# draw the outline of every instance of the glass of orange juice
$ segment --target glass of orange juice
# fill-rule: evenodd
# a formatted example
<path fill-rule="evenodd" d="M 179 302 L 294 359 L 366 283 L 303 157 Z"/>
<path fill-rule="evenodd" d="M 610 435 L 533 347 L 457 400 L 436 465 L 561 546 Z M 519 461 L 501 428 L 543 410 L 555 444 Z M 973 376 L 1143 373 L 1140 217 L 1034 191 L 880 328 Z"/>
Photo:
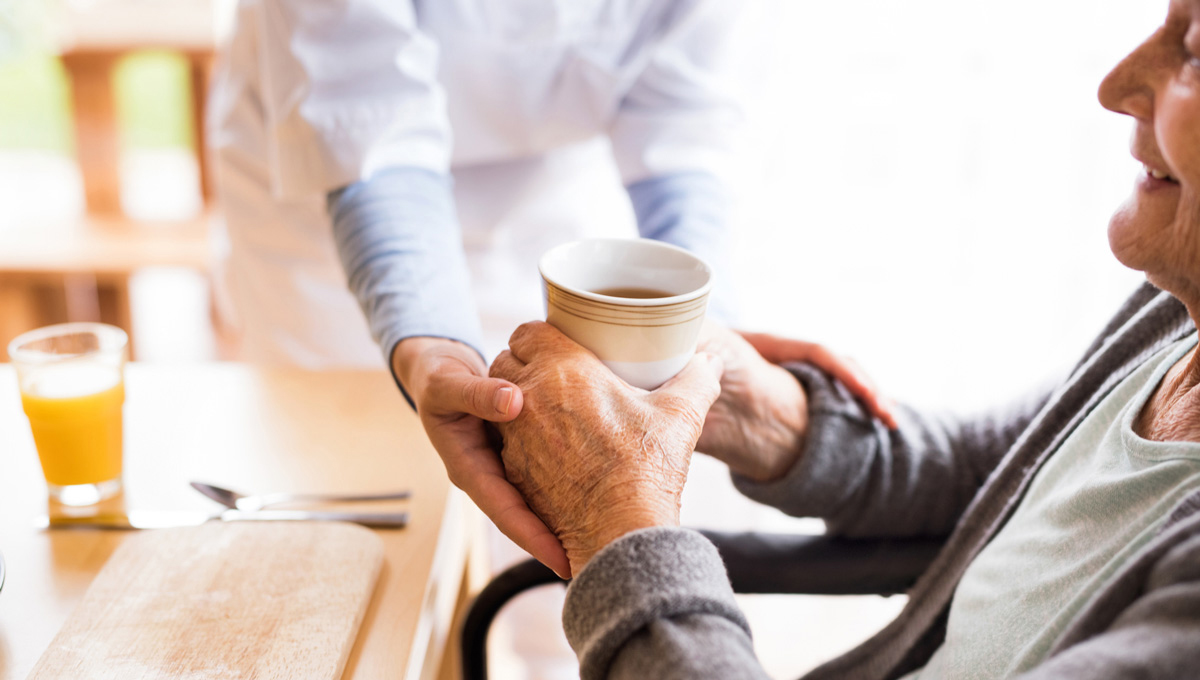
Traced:
<path fill-rule="evenodd" d="M 66 505 L 91 505 L 121 492 L 123 440 L 124 367 L 128 357 L 128 337 L 122 329 L 99 323 L 69 323 L 50 326 L 25 333 L 12 341 L 8 348 L 9 357 L 16 369 L 23 407 L 28 418 L 51 498 Z"/>

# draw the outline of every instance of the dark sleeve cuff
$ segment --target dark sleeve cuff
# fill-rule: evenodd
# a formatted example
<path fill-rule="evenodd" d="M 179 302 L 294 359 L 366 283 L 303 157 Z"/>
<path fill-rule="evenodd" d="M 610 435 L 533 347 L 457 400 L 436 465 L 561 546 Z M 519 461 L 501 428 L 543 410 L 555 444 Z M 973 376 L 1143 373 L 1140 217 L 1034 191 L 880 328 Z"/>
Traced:
<path fill-rule="evenodd" d="M 703 614 L 721 616 L 749 634 L 749 627 L 736 603 L 721 558 L 712 543 L 695 531 L 677 528 L 651 528 L 630 533 L 604 548 L 569 585 L 563 615 L 565 632 L 580 661 L 581 677 L 585 680 L 605 677 L 614 658 L 631 637 L 656 620 Z"/>

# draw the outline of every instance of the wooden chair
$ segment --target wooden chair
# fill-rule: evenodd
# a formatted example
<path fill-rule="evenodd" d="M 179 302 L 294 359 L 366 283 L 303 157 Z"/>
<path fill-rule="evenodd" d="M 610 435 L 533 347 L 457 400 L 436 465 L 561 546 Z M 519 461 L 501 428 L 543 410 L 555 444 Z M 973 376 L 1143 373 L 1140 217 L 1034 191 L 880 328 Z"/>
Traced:
<path fill-rule="evenodd" d="M 0 232 L 0 360 L 5 360 L 7 342 L 26 329 L 67 321 L 101 321 L 122 327 L 130 335 L 132 354 L 138 353 L 130 303 L 130 279 L 136 270 L 147 267 L 185 267 L 208 273 L 207 211 L 191 219 L 168 223 L 153 223 L 129 219 L 121 210 L 120 145 L 113 77 L 118 62 L 128 54 L 145 49 L 169 50 L 181 54 L 188 62 L 192 99 L 191 116 L 202 199 L 210 199 L 210 182 L 204 153 L 203 116 L 216 37 L 216 18 L 212 0 L 180 0 L 150 3 L 134 0 L 105 0 L 81 5 L 65 4 L 56 18 L 60 54 L 68 77 L 72 97 L 76 155 L 84 187 L 86 216 L 73 220 L 7 225 Z"/>

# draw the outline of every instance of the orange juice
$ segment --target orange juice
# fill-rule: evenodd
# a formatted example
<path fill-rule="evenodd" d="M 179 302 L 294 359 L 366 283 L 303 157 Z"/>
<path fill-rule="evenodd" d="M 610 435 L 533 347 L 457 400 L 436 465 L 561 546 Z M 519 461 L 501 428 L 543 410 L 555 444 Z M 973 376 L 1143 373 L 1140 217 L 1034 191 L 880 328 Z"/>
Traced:
<path fill-rule="evenodd" d="M 124 400 L 124 388 L 120 368 L 101 365 L 61 365 L 42 371 L 21 388 L 23 407 L 29 421 L 46 480 L 50 485 L 65 486 L 102 483 L 120 478 L 122 468 L 122 408 Z"/>

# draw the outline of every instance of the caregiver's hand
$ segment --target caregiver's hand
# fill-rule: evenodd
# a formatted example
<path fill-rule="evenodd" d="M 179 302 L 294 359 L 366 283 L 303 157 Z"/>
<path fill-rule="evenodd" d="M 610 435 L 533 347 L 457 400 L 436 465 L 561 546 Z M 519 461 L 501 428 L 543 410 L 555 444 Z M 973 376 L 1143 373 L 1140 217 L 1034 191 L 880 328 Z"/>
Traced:
<path fill-rule="evenodd" d="M 868 412 L 891 429 L 895 429 L 898 425 L 894 415 L 895 405 L 881 393 L 874 383 L 853 359 L 837 354 L 820 344 L 785 338 L 764 333 L 739 332 L 759 353 L 766 360 L 774 364 L 793 362 L 810 363 L 840 382 L 867 408 Z"/>
<path fill-rule="evenodd" d="M 417 411 L 428 436 L 442 458 L 451 482 L 463 490 L 496 525 L 510 539 L 565 578 L 569 572 L 566 554 L 557 538 L 529 508 L 519 493 L 507 480 L 498 453 L 489 442 L 485 421 L 504 422 L 515 418 L 522 410 L 523 396 L 520 388 L 507 381 L 487 377 L 487 368 L 480 356 L 468 346 L 452 340 L 413 336 L 400 342 L 391 356 L 395 373 L 417 406 Z"/>
<path fill-rule="evenodd" d="M 734 472 L 758 481 L 771 481 L 784 475 L 801 456 L 808 422 L 807 397 L 798 379 L 777 364 L 788 361 L 808 361 L 845 384 L 875 415 L 891 425 L 894 421 L 885 403 L 873 386 L 852 364 L 818 345 L 761 334 L 740 334 L 709 323 L 704 329 L 699 349 L 721 356 L 725 367 L 721 383 L 721 396 L 709 412 L 702 435 L 697 445 L 698 450 L 725 462 Z"/>
<path fill-rule="evenodd" d="M 503 352 L 492 365 L 491 375 L 519 384 L 526 400 L 519 416 L 498 426 L 505 440 L 502 456 L 509 480 L 519 489 L 535 512 L 554 530 L 566 551 L 574 575 L 603 547 L 627 533 L 641 528 L 678 525 L 680 498 L 694 447 L 709 407 L 718 396 L 721 360 L 705 353 L 693 357 L 680 374 L 652 393 L 630 386 L 618 378 L 592 354 L 544 322 L 530 322 L 519 327 L 510 340 L 510 351 Z"/>

